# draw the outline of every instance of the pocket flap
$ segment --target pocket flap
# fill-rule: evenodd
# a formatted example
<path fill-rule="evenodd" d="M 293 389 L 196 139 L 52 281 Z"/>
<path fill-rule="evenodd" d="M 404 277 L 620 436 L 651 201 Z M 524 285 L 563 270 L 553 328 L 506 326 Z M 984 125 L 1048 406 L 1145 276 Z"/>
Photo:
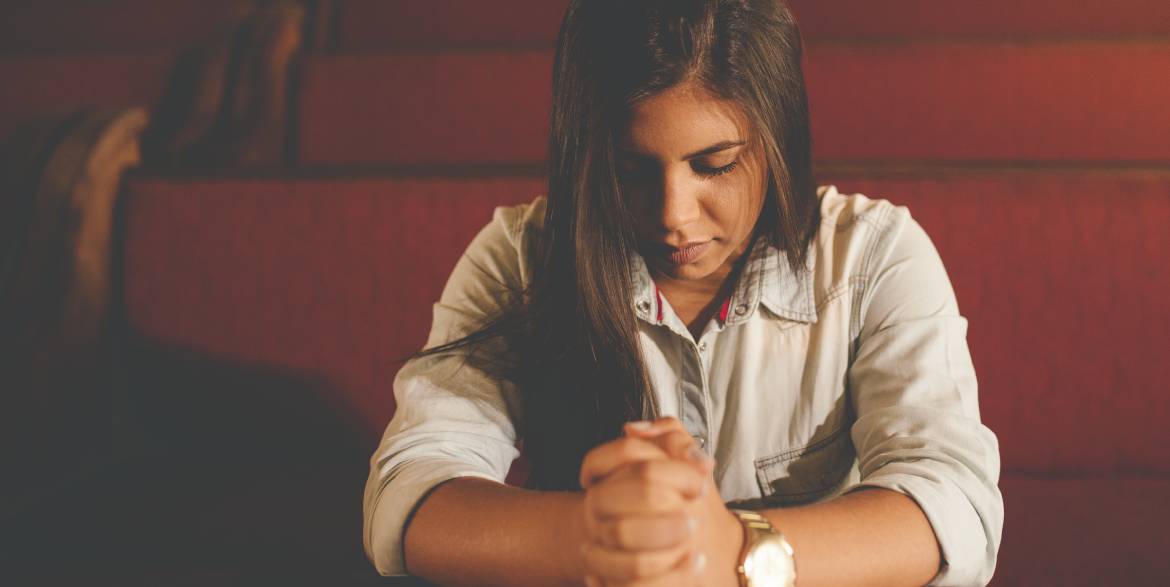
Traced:
<path fill-rule="evenodd" d="M 757 478 L 763 495 L 788 504 L 794 504 L 812 502 L 838 489 L 847 479 L 857 457 L 848 432 L 850 427 L 846 425 L 829 435 L 800 448 L 787 450 L 755 460 Z"/>

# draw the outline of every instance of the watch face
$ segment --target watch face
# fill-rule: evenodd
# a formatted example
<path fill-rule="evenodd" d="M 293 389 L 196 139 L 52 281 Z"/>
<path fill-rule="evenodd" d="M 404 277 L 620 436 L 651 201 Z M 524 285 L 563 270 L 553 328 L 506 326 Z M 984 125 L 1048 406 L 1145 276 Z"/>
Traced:
<path fill-rule="evenodd" d="M 764 540 L 754 546 L 744 562 L 744 574 L 752 587 L 784 587 L 792 584 L 795 577 L 795 570 L 792 552 L 789 546 L 780 540 Z"/>

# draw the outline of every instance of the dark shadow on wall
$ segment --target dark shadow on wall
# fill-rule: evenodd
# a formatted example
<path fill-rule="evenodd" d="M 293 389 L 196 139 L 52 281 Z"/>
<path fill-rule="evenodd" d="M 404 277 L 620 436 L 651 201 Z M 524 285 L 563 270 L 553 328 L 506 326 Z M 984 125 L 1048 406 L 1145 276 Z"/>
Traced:
<path fill-rule="evenodd" d="M 25 578 L 21 584 L 50 584 L 72 577 L 118 581 L 122 584 L 250 584 L 277 579 L 322 584 L 358 584 L 379 579 L 361 549 L 361 500 L 372 447 L 359 431 L 354 419 L 329 398 L 337 395 L 319 378 L 253 365 L 236 364 L 129 335 L 121 346 L 124 381 L 115 384 L 115 448 L 110 463 L 39 499 L 4 526 L 4 547 L 0 549 L 0 567 Z"/>

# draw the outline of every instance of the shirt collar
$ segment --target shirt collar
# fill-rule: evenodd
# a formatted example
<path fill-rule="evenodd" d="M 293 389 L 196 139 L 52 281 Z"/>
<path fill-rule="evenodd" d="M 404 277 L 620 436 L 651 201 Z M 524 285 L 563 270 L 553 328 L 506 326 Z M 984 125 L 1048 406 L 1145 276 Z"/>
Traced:
<path fill-rule="evenodd" d="M 652 323 L 658 323 L 657 317 L 660 312 L 659 300 L 656 293 L 656 289 L 646 264 L 642 256 L 635 253 L 631 258 L 630 264 L 631 272 L 631 282 L 634 294 L 634 305 L 637 316 L 642 320 Z"/>
<path fill-rule="evenodd" d="M 738 298 L 740 289 L 747 290 L 756 289 L 761 303 L 771 312 L 786 319 L 808 323 L 816 323 L 817 315 L 813 283 L 813 270 L 816 258 L 816 248 L 810 244 L 804 265 L 798 271 L 794 271 L 786 253 L 762 239 L 757 244 L 759 255 L 750 259 L 736 294 Z M 749 317 L 755 310 L 754 306 L 748 313 Z"/>
<path fill-rule="evenodd" d="M 749 252 L 749 258 L 730 301 L 726 324 L 733 325 L 746 321 L 754 315 L 761 304 L 770 312 L 783 318 L 799 322 L 812 323 L 817 321 L 812 269 L 815 265 L 816 249 L 810 245 L 805 265 L 798 271 L 793 271 L 787 254 L 760 237 Z M 636 253 L 631 260 L 631 273 L 634 296 L 634 305 L 637 316 L 646 322 L 657 324 L 661 309 L 655 286 L 643 258 Z"/>

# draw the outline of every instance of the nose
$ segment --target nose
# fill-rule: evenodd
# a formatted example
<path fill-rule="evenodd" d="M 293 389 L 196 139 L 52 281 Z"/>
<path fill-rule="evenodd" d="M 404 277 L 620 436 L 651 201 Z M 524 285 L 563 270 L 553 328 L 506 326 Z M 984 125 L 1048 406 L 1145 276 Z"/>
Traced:
<path fill-rule="evenodd" d="M 683 173 L 665 173 L 662 178 L 661 223 L 667 233 L 675 232 L 700 219 L 701 212 L 698 194 L 692 182 Z"/>

